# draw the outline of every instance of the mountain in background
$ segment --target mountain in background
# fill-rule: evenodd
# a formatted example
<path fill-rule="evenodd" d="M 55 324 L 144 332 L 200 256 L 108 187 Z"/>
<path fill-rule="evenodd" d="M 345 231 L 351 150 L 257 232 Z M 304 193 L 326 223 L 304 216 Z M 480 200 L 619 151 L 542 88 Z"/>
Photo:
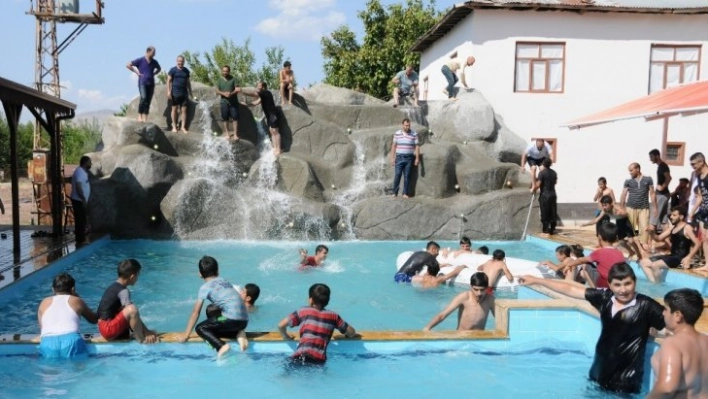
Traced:
<path fill-rule="evenodd" d="M 114 115 L 118 111 L 105 109 L 103 110 L 91 111 L 78 113 L 72 121 L 73 123 L 80 124 L 85 122 L 89 124 L 95 122 L 102 125 L 105 120 L 109 117 Z"/>

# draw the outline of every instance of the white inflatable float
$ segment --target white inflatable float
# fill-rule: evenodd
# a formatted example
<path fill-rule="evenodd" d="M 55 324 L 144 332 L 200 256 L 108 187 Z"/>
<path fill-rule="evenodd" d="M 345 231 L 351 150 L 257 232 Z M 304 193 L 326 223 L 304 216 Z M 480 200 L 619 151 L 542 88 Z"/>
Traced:
<path fill-rule="evenodd" d="M 464 253 L 455 257 L 451 255 L 445 257 L 441 254 L 438 255 L 437 260 L 440 265 L 449 264 L 453 266 L 442 267 L 440 272 L 446 274 L 451 273 L 457 266 L 466 265 L 467 267 L 457 276 L 448 281 L 455 284 L 469 286 L 472 274 L 476 273 L 479 266 L 491 259 L 491 255 L 487 255 L 471 253 Z M 525 275 L 530 275 L 545 278 L 549 277 L 551 271 L 544 267 L 540 267 L 538 261 L 533 261 L 517 258 L 506 257 L 506 262 L 507 266 L 514 277 L 514 281 L 511 284 L 504 275 L 500 277 L 496 285 L 498 287 L 513 287 L 518 285 L 518 277 Z M 407 251 L 402 253 L 397 257 L 396 264 L 396 270 L 399 270 L 415 251 Z"/>

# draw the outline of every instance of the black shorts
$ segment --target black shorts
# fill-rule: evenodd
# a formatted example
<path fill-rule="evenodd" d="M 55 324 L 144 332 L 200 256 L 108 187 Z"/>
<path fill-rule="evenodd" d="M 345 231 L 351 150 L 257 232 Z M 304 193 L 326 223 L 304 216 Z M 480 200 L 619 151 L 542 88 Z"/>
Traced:
<path fill-rule="evenodd" d="M 618 239 L 622 240 L 626 238 L 632 238 L 635 236 L 634 229 L 629 222 L 628 218 L 622 218 L 616 219 L 617 235 Z"/>
<path fill-rule="evenodd" d="M 188 98 L 186 94 L 182 95 L 172 95 L 171 98 L 172 102 L 172 106 L 186 106 Z"/>
<path fill-rule="evenodd" d="M 681 265 L 681 260 L 682 260 L 679 256 L 671 255 L 660 255 L 656 256 L 651 256 L 650 259 L 653 262 L 662 261 L 670 268 L 679 268 Z"/>
<path fill-rule="evenodd" d="M 238 121 L 239 119 L 238 106 L 228 103 L 221 102 L 220 107 L 222 121 L 227 121 L 230 119 L 234 121 Z"/>
<path fill-rule="evenodd" d="M 268 124 L 269 128 L 276 129 L 280 128 L 279 127 L 279 121 L 277 115 L 267 115 L 266 119 Z"/>
<path fill-rule="evenodd" d="M 398 93 L 400 97 L 406 97 L 411 95 L 411 91 L 410 90 L 406 90 L 401 88 L 398 88 Z"/>
<path fill-rule="evenodd" d="M 542 166 L 542 164 L 545 159 L 545 157 L 539 159 L 535 158 L 527 157 L 527 162 L 530 167 L 537 166 Z"/>

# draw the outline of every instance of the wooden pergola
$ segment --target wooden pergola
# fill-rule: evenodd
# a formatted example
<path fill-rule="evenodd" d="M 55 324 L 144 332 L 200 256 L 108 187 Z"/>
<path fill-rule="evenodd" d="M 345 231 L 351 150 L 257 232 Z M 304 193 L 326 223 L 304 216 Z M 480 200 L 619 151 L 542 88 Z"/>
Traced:
<path fill-rule="evenodd" d="M 50 137 L 50 143 L 51 163 L 48 168 L 51 181 L 51 207 L 53 226 L 52 232 L 54 237 L 60 237 L 63 233 L 63 177 L 61 167 L 62 151 L 60 128 L 61 121 L 75 117 L 76 105 L 40 91 L 0 77 L 0 101 L 3 106 L 8 123 L 10 132 L 11 191 L 12 201 L 13 254 L 15 261 L 19 261 L 21 247 L 20 242 L 19 186 L 18 141 L 17 130 L 22 109 L 26 107 L 48 133 Z"/>

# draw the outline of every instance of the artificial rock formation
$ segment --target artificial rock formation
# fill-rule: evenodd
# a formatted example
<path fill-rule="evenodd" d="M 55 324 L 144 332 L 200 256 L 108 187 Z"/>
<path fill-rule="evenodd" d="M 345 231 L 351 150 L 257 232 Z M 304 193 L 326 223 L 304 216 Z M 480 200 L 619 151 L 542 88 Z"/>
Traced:
<path fill-rule="evenodd" d="M 528 176 L 519 173 L 518 162 L 525 142 L 507 129 L 480 92 L 461 93 L 457 102 L 421 102 L 421 108 L 395 107 L 364 94 L 320 84 L 296 96 L 294 104 L 279 109 L 284 152 L 277 160 L 270 151 L 260 107 L 240 107 L 239 142 L 229 142 L 221 137 L 217 96 L 212 88 L 194 83 L 194 92 L 199 101 L 188 105 L 188 134 L 170 132 L 169 107 L 163 85 L 157 87 L 148 123 L 135 122 L 137 99 L 131 103 L 128 117 L 111 117 L 104 125 L 102 150 L 92 154 L 94 176 L 89 216 L 94 231 L 104 231 L 127 237 L 153 236 L 212 239 L 222 238 L 243 239 L 454 239 L 466 234 L 474 239 L 519 239 L 529 207 Z M 412 199 L 394 198 L 389 194 L 394 171 L 389 159 L 392 136 L 406 116 L 421 137 L 421 161 L 412 180 L 415 194 Z M 537 230 L 538 222 L 534 212 L 531 227 Z"/>

